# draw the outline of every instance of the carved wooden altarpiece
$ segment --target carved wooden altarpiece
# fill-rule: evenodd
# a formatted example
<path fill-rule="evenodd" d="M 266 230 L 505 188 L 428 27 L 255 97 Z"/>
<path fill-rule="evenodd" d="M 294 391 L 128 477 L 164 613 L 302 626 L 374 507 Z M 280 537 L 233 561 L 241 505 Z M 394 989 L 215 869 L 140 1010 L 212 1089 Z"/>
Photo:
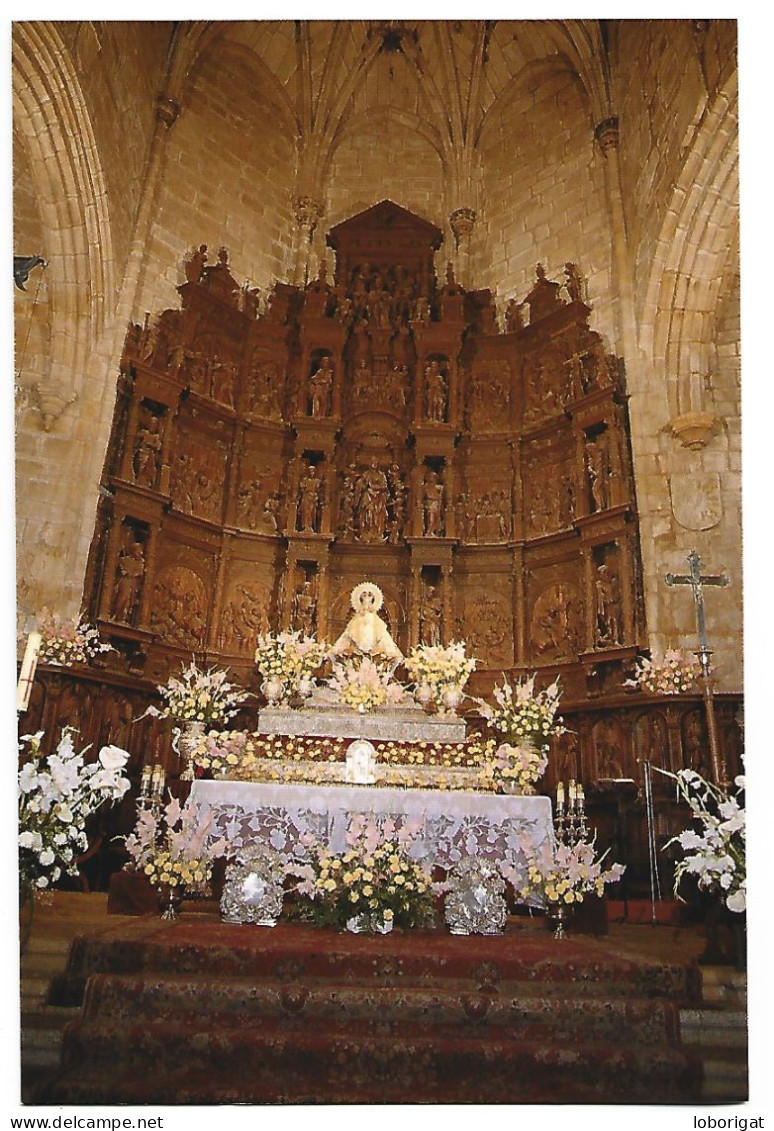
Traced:
<path fill-rule="evenodd" d="M 637 527 L 622 365 L 592 329 L 575 269 L 552 282 L 538 264 L 535 284 L 522 303 L 510 302 L 501 331 L 489 291 L 463 289 L 448 266 L 435 267 L 441 230 L 387 200 L 334 227 L 327 236 L 337 261 L 332 279 L 325 269 L 304 288 L 278 282 L 266 299 L 232 277 L 225 248 L 210 265 L 204 247 L 188 258 L 180 305 L 129 329 L 121 363 L 117 401 L 87 587 L 88 610 L 134 671 L 156 680 L 191 653 L 249 677 L 255 637 L 264 630 L 293 626 L 333 640 L 346 623 L 350 589 L 366 576 L 382 587 L 389 626 L 404 652 L 415 642 L 465 639 L 481 664 L 474 681 L 482 691 L 504 670 L 537 670 L 548 679 L 561 671 L 566 693 L 580 698 L 609 694 L 644 639 Z"/>

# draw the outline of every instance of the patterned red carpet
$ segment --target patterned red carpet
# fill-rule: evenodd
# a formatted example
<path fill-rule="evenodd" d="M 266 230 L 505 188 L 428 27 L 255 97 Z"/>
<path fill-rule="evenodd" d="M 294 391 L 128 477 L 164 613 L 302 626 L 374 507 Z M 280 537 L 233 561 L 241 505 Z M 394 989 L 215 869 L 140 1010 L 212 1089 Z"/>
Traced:
<path fill-rule="evenodd" d="M 395 933 L 385 937 L 356 936 L 292 924 L 270 929 L 224 925 L 214 915 L 183 915 L 171 925 L 152 917 L 121 921 L 74 941 L 67 972 L 52 988 L 58 1004 L 82 1002 L 81 1013 L 66 1033 L 62 1072 L 43 1086 L 35 1102 L 56 1104 L 377 1103 L 680 1103 L 698 1098 L 701 1066 L 680 1046 L 678 1009 L 698 996 L 698 973 L 692 965 L 630 957 L 605 939 L 571 937 L 560 942 L 535 924 L 512 923 L 502 938 L 454 937 L 442 930 Z"/>

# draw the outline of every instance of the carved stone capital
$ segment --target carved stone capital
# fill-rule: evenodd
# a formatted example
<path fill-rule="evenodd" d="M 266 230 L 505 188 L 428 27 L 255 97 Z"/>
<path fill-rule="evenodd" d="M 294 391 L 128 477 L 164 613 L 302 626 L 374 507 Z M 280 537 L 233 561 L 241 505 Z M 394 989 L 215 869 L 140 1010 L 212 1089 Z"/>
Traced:
<path fill-rule="evenodd" d="M 311 235 L 323 213 L 323 204 L 308 195 L 292 197 L 291 203 L 296 223 L 302 229 L 307 229 Z"/>
<path fill-rule="evenodd" d="M 594 131 L 594 135 L 604 153 L 611 149 L 617 149 L 619 144 L 619 121 L 617 116 L 613 116 L 605 119 L 598 123 Z"/>
<path fill-rule="evenodd" d="M 169 128 L 176 122 L 181 110 L 181 106 L 175 99 L 161 95 L 157 98 L 156 107 L 156 118 Z"/>
<path fill-rule="evenodd" d="M 476 211 L 468 207 L 461 207 L 454 210 L 449 217 L 449 221 L 458 247 L 463 237 L 469 236 L 473 229 L 476 218 Z"/>
<path fill-rule="evenodd" d="M 719 429 L 720 421 L 710 413 L 700 412 L 684 413 L 670 421 L 670 427 L 673 434 L 683 446 L 692 450 L 697 450 L 706 446 Z"/>

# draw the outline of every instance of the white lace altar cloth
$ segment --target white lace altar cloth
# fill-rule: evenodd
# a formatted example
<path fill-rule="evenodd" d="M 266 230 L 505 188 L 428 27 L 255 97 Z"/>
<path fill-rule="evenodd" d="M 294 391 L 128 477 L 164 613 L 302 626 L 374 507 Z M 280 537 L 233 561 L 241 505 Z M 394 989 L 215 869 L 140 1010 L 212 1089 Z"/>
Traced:
<path fill-rule="evenodd" d="M 261 841 L 271 844 L 286 860 L 305 860 L 308 854 L 301 837 L 308 833 L 335 852 L 345 851 L 348 822 L 353 815 L 364 815 L 380 822 L 390 816 L 399 828 L 408 823 L 417 831 L 409 854 L 419 860 L 448 869 L 465 856 L 477 855 L 512 866 L 519 878 L 525 873 L 527 852 L 553 838 L 551 798 L 454 791 L 386 788 L 351 785 L 234 782 L 222 780 L 196 780 L 191 793 L 203 814 L 214 811 L 212 835 L 225 837 L 233 849 Z"/>

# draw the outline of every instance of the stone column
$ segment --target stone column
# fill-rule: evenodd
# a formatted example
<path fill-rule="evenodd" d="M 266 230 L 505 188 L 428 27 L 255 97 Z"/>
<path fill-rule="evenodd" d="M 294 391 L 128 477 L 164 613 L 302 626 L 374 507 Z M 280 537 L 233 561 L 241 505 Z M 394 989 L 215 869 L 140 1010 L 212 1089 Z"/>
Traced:
<path fill-rule="evenodd" d="M 618 309 L 618 329 L 621 347 L 618 352 L 622 352 L 630 365 L 638 356 L 636 316 L 632 280 L 632 269 L 629 258 L 628 243 L 622 197 L 619 158 L 619 125 L 617 117 L 610 117 L 600 122 L 595 129 L 594 134 L 604 158 L 604 170 L 610 213 L 617 286 L 619 298 Z"/>
<path fill-rule="evenodd" d="M 476 218 L 476 211 L 472 208 L 463 206 L 456 209 L 449 215 L 449 221 L 455 240 L 455 273 L 458 281 L 464 286 L 470 285 L 470 248 L 471 236 Z"/>
<path fill-rule="evenodd" d="M 311 251 L 313 235 L 323 211 L 323 205 L 309 196 L 301 195 L 293 198 L 291 202 L 296 226 L 296 253 L 293 277 L 293 284 L 300 286 L 304 286 L 308 280 L 310 255 Z"/>

